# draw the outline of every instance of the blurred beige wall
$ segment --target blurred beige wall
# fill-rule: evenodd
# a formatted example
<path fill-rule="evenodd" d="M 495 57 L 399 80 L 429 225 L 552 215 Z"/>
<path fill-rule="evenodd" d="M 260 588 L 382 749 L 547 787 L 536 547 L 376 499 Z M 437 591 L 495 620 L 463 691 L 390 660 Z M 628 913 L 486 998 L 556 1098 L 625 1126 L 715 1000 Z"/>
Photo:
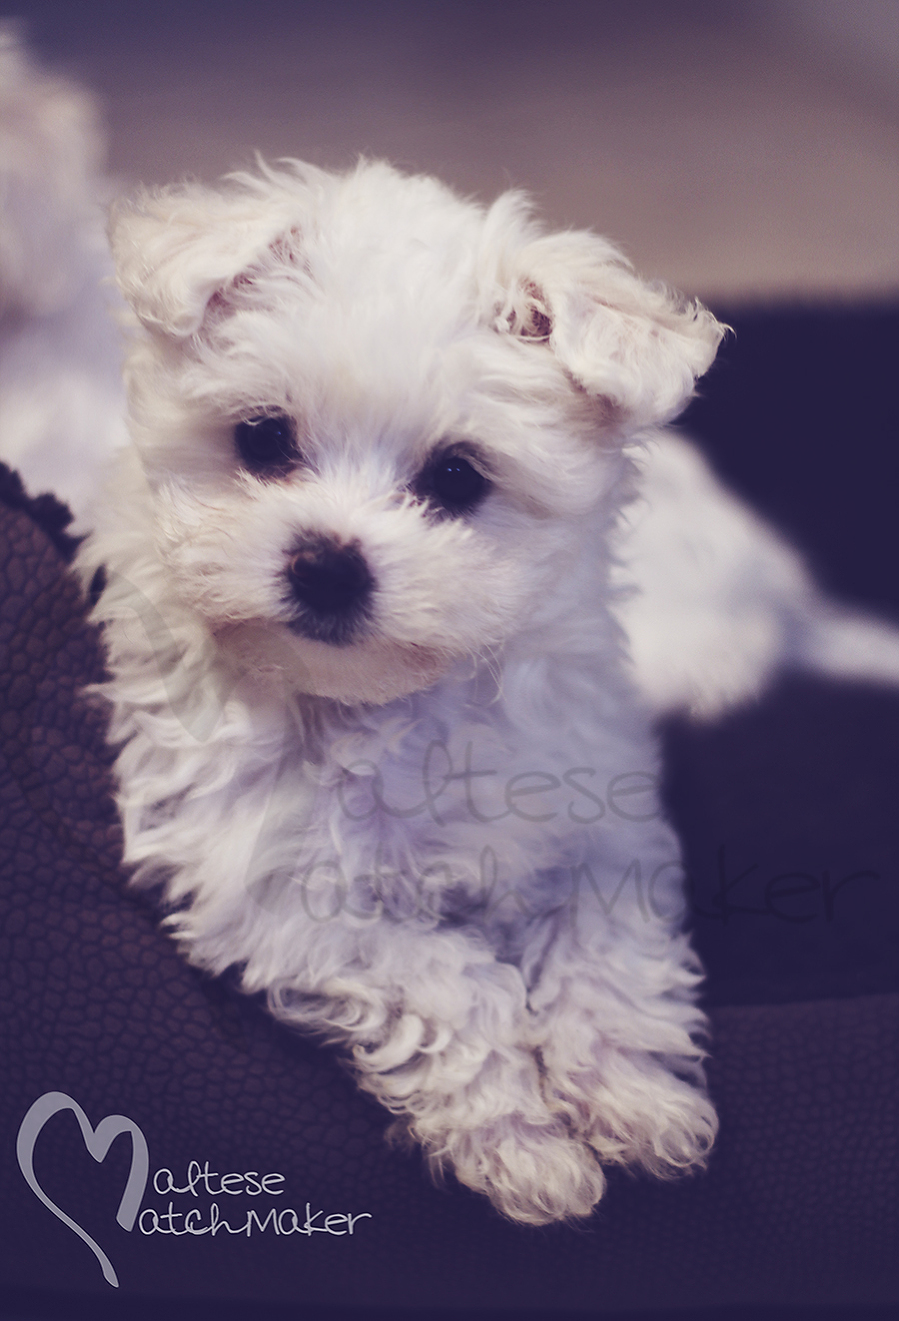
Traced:
<path fill-rule="evenodd" d="M 554 223 L 594 226 L 620 242 L 640 269 L 721 304 L 782 298 L 879 298 L 899 295 L 899 0 L 453 0 L 250 0 L 155 0 L 147 4 L 23 2 L 0 11 L 24 14 L 39 52 L 92 85 L 106 104 L 112 168 L 126 180 L 162 181 L 189 172 L 207 178 L 249 161 L 254 150 L 340 166 L 364 152 L 437 173 L 463 190 L 488 198 L 509 184 L 530 189 Z"/>

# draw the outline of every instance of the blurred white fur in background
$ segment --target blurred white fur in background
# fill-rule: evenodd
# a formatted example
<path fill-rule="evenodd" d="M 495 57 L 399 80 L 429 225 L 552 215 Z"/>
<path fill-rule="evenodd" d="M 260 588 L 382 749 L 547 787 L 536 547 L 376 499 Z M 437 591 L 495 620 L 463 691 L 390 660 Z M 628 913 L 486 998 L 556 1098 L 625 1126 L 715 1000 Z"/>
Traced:
<path fill-rule="evenodd" d="M 120 368 L 120 333 L 110 312 L 118 300 L 113 284 L 104 282 L 112 270 L 105 235 L 105 202 L 110 188 L 103 175 L 104 144 L 95 103 L 85 90 L 37 68 L 23 48 L 14 24 L 0 24 L 0 452 L 7 463 L 18 469 L 32 494 L 50 490 L 68 503 L 76 515 L 75 530 L 84 532 L 89 524 L 87 513 L 108 454 L 125 439 Z"/>

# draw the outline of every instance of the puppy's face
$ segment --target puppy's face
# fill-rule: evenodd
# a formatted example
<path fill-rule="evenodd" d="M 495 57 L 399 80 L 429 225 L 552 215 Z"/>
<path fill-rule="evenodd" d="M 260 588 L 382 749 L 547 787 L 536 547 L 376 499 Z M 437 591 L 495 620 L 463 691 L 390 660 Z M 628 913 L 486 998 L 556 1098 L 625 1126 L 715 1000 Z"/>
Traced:
<path fill-rule="evenodd" d="M 148 332 L 133 348 L 129 374 L 133 433 L 151 487 L 158 553 L 176 593 L 246 665 L 283 674 L 299 690 L 347 701 L 381 702 L 428 685 L 460 658 L 494 653 L 531 622 L 551 624 L 578 609 L 584 553 L 608 519 L 623 438 L 677 411 L 713 355 L 721 332 L 709 315 L 640 284 L 608 245 L 590 235 L 541 236 L 517 197 L 505 197 L 487 212 L 461 201 L 430 179 L 406 178 L 382 164 L 365 164 L 344 177 L 303 168 L 238 180 L 223 194 L 189 187 L 144 197 L 119 215 L 112 234 L 122 288 Z"/>

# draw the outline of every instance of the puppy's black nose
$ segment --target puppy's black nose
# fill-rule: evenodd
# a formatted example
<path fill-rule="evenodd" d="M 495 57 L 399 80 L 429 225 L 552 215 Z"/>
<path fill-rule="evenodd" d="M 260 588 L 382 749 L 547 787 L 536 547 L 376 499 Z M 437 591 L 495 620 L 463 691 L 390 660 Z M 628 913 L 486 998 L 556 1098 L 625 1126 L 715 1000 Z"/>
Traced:
<path fill-rule="evenodd" d="M 294 629 L 308 637 L 338 645 L 349 643 L 365 617 L 374 585 L 374 581 L 359 546 L 356 542 L 341 545 L 326 537 L 305 539 L 296 546 L 288 565 L 287 574 L 293 598 L 301 610 L 293 624 Z"/>

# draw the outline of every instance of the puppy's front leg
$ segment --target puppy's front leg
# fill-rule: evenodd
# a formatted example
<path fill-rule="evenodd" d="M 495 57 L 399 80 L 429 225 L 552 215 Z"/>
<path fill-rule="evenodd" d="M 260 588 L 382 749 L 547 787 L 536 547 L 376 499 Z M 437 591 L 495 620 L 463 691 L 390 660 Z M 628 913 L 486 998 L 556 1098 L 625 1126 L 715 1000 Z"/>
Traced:
<path fill-rule="evenodd" d="M 539 975 L 529 994 L 537 1046 L 544 1065 L 544 1093 L 551 1111 L 564 1117 L 605 1163 L 638 1164 L 662 1178 L 703 1164 L 717 1132 L 717 1116 L 705 1092 L 701 1062 L 704 1052 L 696 1043 L 706 1023 L 691 994 L 700 977 L 685 936 L 670 933 L 665 924 L 640 914 L 615 913 L 614 921 L 598 907 L 580 906 L 574 921 L 570 912 L 551 918 L 552 931 L 542 931 Z"/>
<path fill-rule="evenodd" d="M 588 1214 L 603 1192 L 603 1174 L 591 1149 L 572 1137 L 564 1114 L 551 1112 L 543 1096 L 537 1062 L 529 1045 L 525 986 L 518 969 L 496 961 L 491 950 L 463 932 L 417 929 L 412 925 L 381 920 L 363 933 L 333 927 L 324 935 L 328 954 L 311 946 L 305 968 L 278 984 L 269 997 L 278 1017 L 350 1046 L 359 1083 L 399 1119 L 393 1130 L 420 1141 L 435 1177 L 451 1168 L 462 1183 L 484 1193 L 510 1218 L 533 1224 Z"/>

